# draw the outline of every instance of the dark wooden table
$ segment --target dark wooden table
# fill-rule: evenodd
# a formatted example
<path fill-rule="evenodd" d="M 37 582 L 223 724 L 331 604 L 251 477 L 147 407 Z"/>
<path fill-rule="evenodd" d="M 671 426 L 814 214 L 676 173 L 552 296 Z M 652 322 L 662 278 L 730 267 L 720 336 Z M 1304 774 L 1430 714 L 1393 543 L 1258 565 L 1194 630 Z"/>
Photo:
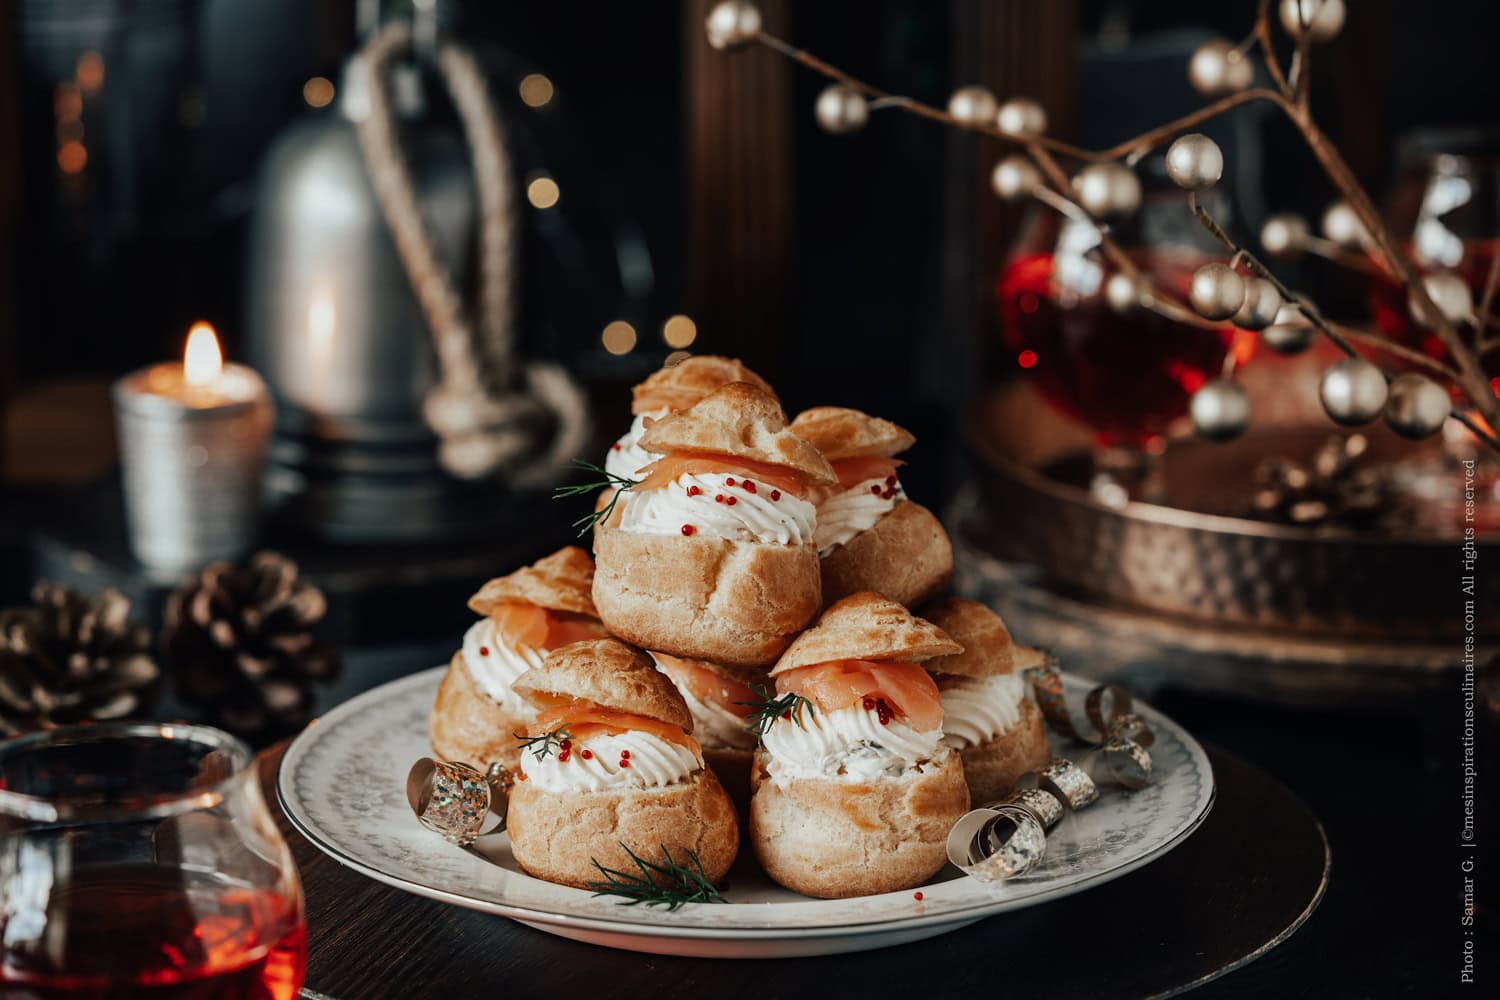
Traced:
<path fill-rule="evenodd" d="M 386 887 L 339 865 L 295 832 L 277 806 L 275 811 L 302 873 L 309 927 L 308 995 L 350 1000 L 363 997 L 445 998 L 548 994 L 597 1000 L 651 995 L 712 997 L 718 1000 L 807 996 L 1000 996 L 1128 1000 L 1178 994 L 1251 963 L 1288 938 L 1317 907 L 1327 883 L 1330 857 L 1321 825 L 1291 792 L 1259 769 L 1210 746 L 1219 795 L 1212 813 L 1198 831 L 1165 858 L 1106 885 L 1059 901 L 995 917 L 938 938 L 873 952 L 767 962 L 672 958 L 616 951 L 566 940 L 490 915 L 461 909 Z M 274 784 L 284 745 L 261 754 L 260 765 L 269 800 L 276 804 Z"/>

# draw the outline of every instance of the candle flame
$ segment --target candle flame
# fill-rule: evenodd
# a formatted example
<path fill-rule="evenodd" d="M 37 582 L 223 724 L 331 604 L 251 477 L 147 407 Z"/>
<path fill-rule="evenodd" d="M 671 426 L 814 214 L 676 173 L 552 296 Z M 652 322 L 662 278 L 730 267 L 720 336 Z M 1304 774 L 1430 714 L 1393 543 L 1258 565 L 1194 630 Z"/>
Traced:
<path fill-rule="evenodd" d="M 223 366 L 222 355 L 214 328 L 206 322 L 198 322 L 190 329 L 184 356 L 184 377 L 188 384 L 196 386 L 205 386 L 219 379 Z"/>

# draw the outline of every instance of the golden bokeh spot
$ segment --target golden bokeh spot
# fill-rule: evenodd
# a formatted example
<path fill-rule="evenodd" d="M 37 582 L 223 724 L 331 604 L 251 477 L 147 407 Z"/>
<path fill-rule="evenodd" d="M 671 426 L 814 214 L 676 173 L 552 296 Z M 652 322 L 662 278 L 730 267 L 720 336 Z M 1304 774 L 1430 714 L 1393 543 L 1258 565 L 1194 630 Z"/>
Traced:
<path fill-rule="evenodd" d="M 663 339 L 668 346 L 679 349 L 691 346 L 695 341 L 697 334 L 697 326 L 691 318 L 681 313 L 668 318 L 663 326 Z"/>
<path fill-rule="evenodd" d="M 635 347 L 637 340 L 637 333 L 632 325 L 622 320 L 617 320 L 607 324 L 602 333 L 601 340 L 605 350 L 614 355 L 622 355 L 628 353 Z"/>
<path fill-rule="evenodd" d="M 331 103 L 335 95 L 335 88 L 333 83 L 325 77 L 317 76 L 307 80 L 302 89 L 303 98 L 307 105 L 314 108 L 323 108 Z"/>
<path fill-rule="evenodd" d="M 540 108 L 548 104 L 554 98 L 555 90 L 549 78 L 542 74 L 535 73 L 526 75 L 519 83 L 519 94 L 523 102 L 528 106 L 534 108 Z"/>
<path fill-rule="evenodd" d="M 88 156 L 87 150 L 81 142 L 75 141 L 69 141 L 62 144 L 57 153 L 57 161 L 59 169 L 65 174 L 74 175 L 79 173 L 87 166 Z"/>
<path fill-rule="evenodd" d="M 691 352 L 680 350 L 671 352 L 665 359 L 664 363 L 664 367 L 672 367 L 691 357 Z"/>
<path fill-rule="evenodd" d="M 98 92 L 103 84 L 105 76 L 105 66 L 102 56 L 96 51 L 87 51 L 80 56 L 75 72 L 75 78 L 81 90 L 86 94 L 93 94 Z"/>
<path fill-rule="evenodd" d="M 560 199 L 560 189 L 555 180 L 546 175 L 540 175 L 533 178 L 527 185 L 527 198 L 531 205 L 538 209 L 549 209 L 556 205 Z"/>

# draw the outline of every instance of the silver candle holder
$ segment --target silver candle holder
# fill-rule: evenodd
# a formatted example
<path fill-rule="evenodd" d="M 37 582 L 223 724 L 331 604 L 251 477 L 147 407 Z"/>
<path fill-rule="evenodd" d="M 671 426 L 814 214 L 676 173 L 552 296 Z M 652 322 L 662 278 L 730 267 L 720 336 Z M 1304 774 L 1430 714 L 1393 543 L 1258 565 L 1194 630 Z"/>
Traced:
<path fill-rule="evenodd" d="M 137 559 L 150 570 L 173 575 L 194 571 L 209 561 L 239 557 L 254 544 L 260 510 L 263 468 L 274 413 L 269 393 L 260 375 L 245 365 L 223 363 L 212 328 L 200 323 L 191 330 L 184 362 L 153 365 L 120 378 L 113 388 L 130 544 Z"/>

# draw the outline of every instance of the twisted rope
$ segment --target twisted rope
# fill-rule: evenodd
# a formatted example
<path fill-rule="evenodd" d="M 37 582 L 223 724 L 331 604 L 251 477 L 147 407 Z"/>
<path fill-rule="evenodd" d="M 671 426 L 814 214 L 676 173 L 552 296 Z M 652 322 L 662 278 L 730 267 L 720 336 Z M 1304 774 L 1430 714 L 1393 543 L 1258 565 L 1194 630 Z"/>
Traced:
<path fill-rule="evenodd" d="M 548 364 L 520 365 L 514 343 L 516 195 L 509 152 L 482 68 L 468 49 L 448 39 L 438 43 L 435 63 L 457 110 L 470 153 L 479 206 L 479 285 L 477 326 L 466 311 L 462 295 L 425 222 L 401 142 L 387 86 L 392 64 L 413 48 L 410 25 L 395 22 L 373 35 L 360 56 L 368 76 L 369 112 L 356 126 L 373 189 L 414 292 L 425 318 L 442 374 L 424 401 L 423 416 L 440 440 L 439 460 L 453 475 L 474 480 L 499 471 L 523 486 L 545 481 L 587 442 L 586 399 L 562 368 Z"/>

